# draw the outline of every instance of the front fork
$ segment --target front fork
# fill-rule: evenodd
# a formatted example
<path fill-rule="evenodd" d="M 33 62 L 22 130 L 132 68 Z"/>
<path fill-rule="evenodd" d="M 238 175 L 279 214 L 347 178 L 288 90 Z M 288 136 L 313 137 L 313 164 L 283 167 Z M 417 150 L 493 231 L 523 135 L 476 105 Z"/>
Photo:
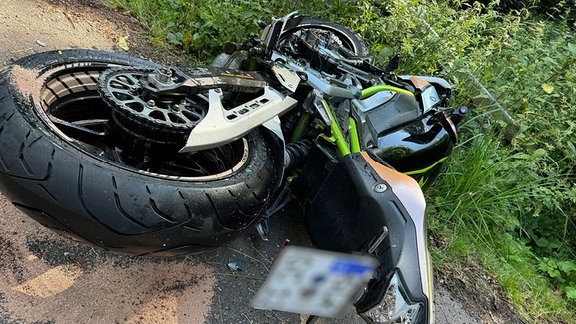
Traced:
<path fill-rule="evenodd" d="M 334 167 L 318 190 L 306 205 L 306 225 L 313 244 L 322 249 L 344 252 L 358 252 L 369 253 L 378 259 L 379 265 L 363 294 L 355 305 L 359 314 L 370 323 L 383 323 L 399 321 L 414 323 L 429 323 L 433 321 L 432 285 L 432 274 L 427 245 L 425 218 L 425 200 L 419 185 L 414 179 L 388 167 L 377 158 L 365 152 L 347 154 Z"/>

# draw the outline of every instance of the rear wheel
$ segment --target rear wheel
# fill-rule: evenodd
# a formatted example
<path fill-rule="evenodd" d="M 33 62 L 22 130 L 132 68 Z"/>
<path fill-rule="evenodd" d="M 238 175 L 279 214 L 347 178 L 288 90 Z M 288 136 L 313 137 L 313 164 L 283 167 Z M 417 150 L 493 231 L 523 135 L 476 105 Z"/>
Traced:
<path fill-rule="evenodd" d="M 156 64 L 121 54 L 80 50 L 36 54 L 21 60 L 1 73 L 0 93 L 0 187 L 17 207 L 44 225 L 66 236 L 117 252 L 141 255 L 173 255 L 193 252 L 206 247 L 221 245 L 233 239 L 259 216 L 279 184 L 283 160 L 274 137 L 264 130 L 255 130 L 237 141 L 216 148 L 195 153 L 177 153 L 192 126 L 202 119 L 208 107 L 199 98 L 180 98 L 185 113 L 157 107 L 137 116 L 120 113 L 104 101 L 98 90 L 98 79 L 104 71 L 117 66 L 136 66 L 143 70 L 160 68 Z M 134 80 L 121 79 L 116 85 L 123 82 L 130 83 Z M 164 101 L 160 106 L 174 107 Z"/>

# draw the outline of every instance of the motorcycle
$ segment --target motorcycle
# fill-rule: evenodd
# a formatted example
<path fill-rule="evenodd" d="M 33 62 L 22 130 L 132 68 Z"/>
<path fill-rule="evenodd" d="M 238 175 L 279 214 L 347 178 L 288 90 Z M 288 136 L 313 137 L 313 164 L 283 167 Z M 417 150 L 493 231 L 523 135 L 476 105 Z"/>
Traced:
<path fill-rule="evenodd" d="M 425 202 L 421 187 L 431 183 L 456 140 L 458 123 L 467 115 L 466 107 L 450 109 L 451 86 L 446 80 L 435 77 L 393 75 L 399 57 L 392 58 L 384 70 L 374 65 L 362 38 L 345 27 L 293 13 L 262 25 L 263 33 L 240 44 L 227 43 L 222 54 L 209 66 L 166 66 L 118 53 L 76 49 L 41 53 L 20 59 L 0 72 L 0 188 L 16 207 L 43 225 L 71 239 L 119 253 L 148 256 L 174 256 L 226 244 L 254 225 L 264 238 L 269 230 L 268 218 L 293 196 L 305 207 L 305 222 L 311 242 L 319 249 L 369 255 L 377 260 L 377 267 L 354 307 L 368 323 L 408 322 L 427 323 L 433 321 L 431 264 L 426 243 Z"/>

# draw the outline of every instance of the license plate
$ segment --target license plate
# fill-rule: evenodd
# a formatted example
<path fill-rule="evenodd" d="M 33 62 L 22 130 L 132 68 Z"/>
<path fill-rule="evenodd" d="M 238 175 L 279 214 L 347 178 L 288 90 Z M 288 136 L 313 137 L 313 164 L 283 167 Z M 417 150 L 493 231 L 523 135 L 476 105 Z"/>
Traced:
<path fill-rule="evenodd" d="M 260 309 L 275 310 L 326 317 L 334 317 L 339 315 L 352 301 L 370 278 L 378 264 L 374 257 L 340 253 L 301 247 L 289 246 L 284 249 L 275 263 L 265 283 L 258 291 L 252 303 L 253 307 Z"/>

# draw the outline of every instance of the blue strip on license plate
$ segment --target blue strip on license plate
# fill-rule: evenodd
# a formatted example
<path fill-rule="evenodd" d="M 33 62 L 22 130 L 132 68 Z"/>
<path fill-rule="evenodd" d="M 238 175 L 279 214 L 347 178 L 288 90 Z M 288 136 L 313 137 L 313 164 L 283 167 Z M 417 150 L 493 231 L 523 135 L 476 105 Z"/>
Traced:
<path fill-rule="evenodd" d="M 372 271 L 372 264 L 360 263 L 350 260 L 335 260 L 330 267 L 330 272 L 334 274 L 343 275 L 351 275 L 364 276 L 368 272 Z"/>

